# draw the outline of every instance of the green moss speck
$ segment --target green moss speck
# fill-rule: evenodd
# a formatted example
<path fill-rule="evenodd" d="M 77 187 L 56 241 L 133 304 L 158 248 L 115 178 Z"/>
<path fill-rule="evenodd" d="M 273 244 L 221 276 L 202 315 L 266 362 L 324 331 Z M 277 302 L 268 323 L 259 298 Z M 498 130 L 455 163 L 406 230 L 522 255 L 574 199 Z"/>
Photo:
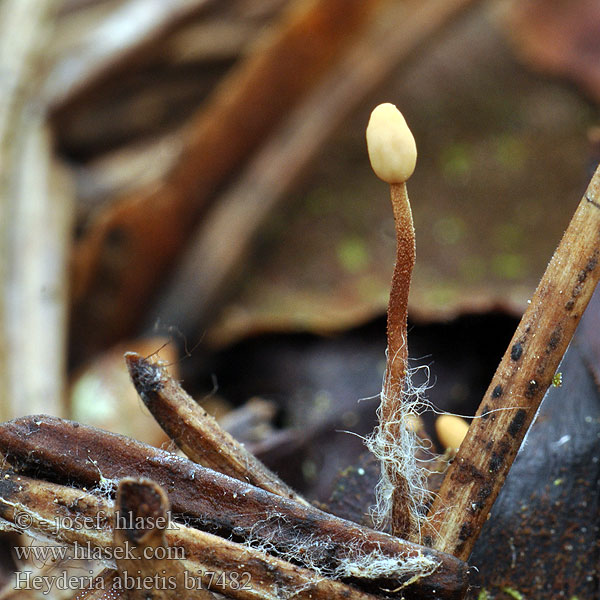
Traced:
<path fill-rule="evenodd" d="M 453 245 L 461 241 L 464 237 L 467 228 L 464 220 L 457 216 L 450 215 L 436 220 L 433 225 L 433 235 L 438 243 L 444 245 Z"/>
<path fill-rule="evenodd" d="M 339 242 L 336 248 L 337 260 L 345 271 L 351 273 L 358 273 L 368 266 L 370 258 L 368 248 L 364 240 L 358 237 L 350 237 L 344 239 Z"/>
<path fill-rule="evenodd" d="M 495 248 L 507 252 L 513 252 L 523 244 L 525 235 L 522 227 L 514 223 L 505 222 L 503 223 L 499 223 L 494 226 L 492 234 L 492 241 Z"/>
<path fill-rule="evenodd" d="M 497 137 L 494 141 L 494 152 L 495 158 L 504 171 L 516 172 L 524 168 L 527 157 L 527 146 L 522 140 L 515 136 L 510 134 L 504 134 Z"/>
<path fill-rule="evenodd" d="M 502 279 L 513 280 L 523 279 L 528 273 L 528 269 L 524 257 L 518 254 L 510 253 L 500 253 L 492 257 L 491 267 L 494 274 Z"/>
<path fill-rule="evenodd" d="M 466 257 L 459 262 L 459 272 L 462 278 L 463 279 L 472 283 L 480 282 L 486 277 L 486 266 L 485 261 L 481 256 L 475 255 L 471 255 Z"/>
<path fill-rule="evenodd" d="M 462 143 L 454 143 L 443 148 L 440 159 L 442 172 L 445 177 L 450 180 L 463 180 L 470 174 L 472 167 L 472 151 L 468 144 Z"/>
<path fill-rule="evenodd" d="M 426 291 L 425 296 L 426 301 L 434 307 L 443 307 L 453 302 L 458 296 L 459 292 L 456 288 L 449 284 L 442 284 L 444 283 L 437 284 L 433 283 Z"/>

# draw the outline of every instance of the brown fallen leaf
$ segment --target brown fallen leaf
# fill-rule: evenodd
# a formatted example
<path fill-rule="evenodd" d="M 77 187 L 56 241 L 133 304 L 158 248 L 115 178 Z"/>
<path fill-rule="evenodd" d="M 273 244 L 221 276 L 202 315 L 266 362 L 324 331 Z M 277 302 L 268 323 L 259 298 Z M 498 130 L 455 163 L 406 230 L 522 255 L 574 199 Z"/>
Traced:
<path fill-rule="evenodd" d="M 567 2 L 560 0 L 533 0 L 526 2 L 512 2 L 508 11 L 505 30 L 514 47 L 518 56 L 534 69 L 575 82 L 596 101 L 600 101 L 600 6 L 596 0 L 574 0 Z"/>

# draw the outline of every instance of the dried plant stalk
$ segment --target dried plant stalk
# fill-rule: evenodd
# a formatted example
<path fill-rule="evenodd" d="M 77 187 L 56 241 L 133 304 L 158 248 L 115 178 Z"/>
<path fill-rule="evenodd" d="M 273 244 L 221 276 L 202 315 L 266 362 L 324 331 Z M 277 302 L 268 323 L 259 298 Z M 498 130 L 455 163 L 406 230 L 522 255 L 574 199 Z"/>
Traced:
<path fill-rule="evenodd" d="M 162 488 L 150 480 L 126 478 L 119 482 L 115 503 L 115 520 L 113 540 L 117 570 L 122 582 L 130 578 L 140 583 L 127 590 L 127 600 L 147 600 L 151 589 L 152 600 L 168 600 L 173 597 L 175 590 L 178 597 L 192 597 L 196 600 L 213 600 L 212 594 L 202 587 L 186 593 L 186 580 L 180 568 L 172 562 L 185 558 L 185 547 L 170 548 L 166 535 L 167 529 L 173 528 L 169 515 L 170 506 L 166 494 Z"/>
<path fill-rule="evenodd" d="M 412 272 L 415 262 L 415 235 L 411 211 L 405 183 L 390 185 L 397 240 L 396 263 L 393 274 L 388 310 L 387 331 L 388 344 L 386 373 L 381 397 L 380 418 L 380 427 L 386 439 L 386 444 L 398 443 L 406 433 L 406 423 L 398 418 L 398 403 L 403 402 L 403 396 L 406 392 L 406 383 L 408 360 L 407 328 L 408 300 Z M 391 523 L 393 534 L 410 539 L 419 528 L 413 505 L 413 496 L 409 479 L 398 473 L 397 464 L 388 467 L 388 476 L 393 486 Z"/>
<path fill-rule="evenodd" d="M 417 572 L 422 574 L 413 585 L 413 589 L 429 595 L 432 590 L 443 590 L 447 597 L 460 596 L 466 585 L 466 565 L 454 558 L 335 517 L 312 507 L 283 498 L 200 466 L 169 453 L 118 435 L 55 418 L 41 416 L 24 418 L 0 425 L 0 450 L 19 471 L 87 487 L 105 485 L 126 476 L 151 479 L 167 490 L 173 511 L 190 517 L 202 529 L 224 536 L 237 536 L 253 543 L 271 548 L 283 556 L 290 555 L 324 573 L 334 573 L 340 577 L 352 575 L 373 582 L 383 579 L 397 581 Z M 429 572 L 423 573 L 422 565 L 429 567 Z"/>
<path fill-rule="evenodd" d="M 170 593 L 183 598 L 198 598 L 198 589 L 209 589 L 239 600 L 278 600 L 292 594 L 299 599 L 330 600 L 334 598 L 346 598 L 350 600 L 374 600 L 377 596 L 322 576 L 310 570 L 294 565 L 256 549 L 221 538 L 177 523 L 173 529 L 166 529 L 164 537 L 168 548 L 183 548 L 183 559 L 167 561 L 165 565 L 166 573 L 159 576 L 173 577 L 179 582 L 187 575 L 188 586 L 197 588 L 186 592 L 183 586 Z M 18 515 L 28 514 L 31 518 L 27 533 L 45 539 L 52 539 L 65 545 L 96 549 L 106 565 L 114 567 L 113 525 L 114 517 L 113 503 L 101 497 L 72 488 L 44 482 L 13 474 L 3 473 L 0 507 L 0 518 L 5 520 L 4 527 L 18 528 Z M 76 519 L 80 522 L 99 523 L 101 528 L 56 529 L 56 517 Z M 108 584 L 113 576 L 109 573 L 104 573 Z M 123 542 L 122 535 L 117 534 L 118 544 Z M 135 561 L 134 571 L 139 569 L 139 561 Z M 239 579 L 233 577 L 232 573 L 239 573 Z M 143 535 L 137 542 L 145 542 Z"/>
<path fill-rule="evenodd" d="M 278 495 L 303 503 L 307 503 L 275 474 L 270 471 L 227 432 L 222 429 L 213 417 L 206 413 L 159 364 L 151 362 L 134 353 L 126 353 L 125 358 L 133 382 L 143 402 L 166 433 L 192 461 L 239 480 L 247 482 Z"/>
<path fill-rule="evenodd" d="M 12 227 L 15 212 L 20 208 L 23 181 L 18 181 L 25 166 L 24 147 L 32 148 L 32 141 L 42 144 L 40 140 L 43 116 L 38 97 L 43 73 L 44 47 L 49 35 L 59 0 L 6 0 L 0 3 L 0 69 L 2 85 L 0 96 L 0 382 L 0 419 L 12 418 L 13 401 L 10 388 L 15 367 L 14 346 L 10 324 L 15 321 L 20 322 L 14 315 L 9 292 L 13 289 L 8 278 L 13 277 L 11 259 L 15 251 Z M 32 120 L 40 124 L 37 131 L 32 131 Z M 32 185 L 32 177 L 26 177 L 26 183 Z M 31 103 L 35 97 L 36 101 L 35 109 Z M 31 176 L 31 170 L 26 168 L 27 174 Z M 23 357 L 17 356 L 17 361 Z"/>
<path fill-rule="evenodd" d="M 547 390 L 600 277 L 600 168 L 598 168 L 541 280 L 482 401 L 454 462 L 450 467 L 430 512 L 432 520 L 428 527 L 428 545 L 467 560 L 532 421 Z"/>
<path fill-rule="evenodd" d="M 67 256 L 70 243 L 74 191 L 67 172 L 52 159 L 52 142 L 49 130 L 40 114 L 33 118 L 28 116 L 21 125 L 19 164 L 14 166 L 10 200 L 12 205 L 9 214 L 10 228 L 6 240 L 8 247 L 5 256 L 8 262 L 6 285 L 6 344 L 11 350 L 8 356 L 8 375 L 1 386 L 8 391 L 7 402 L 0 406 L 5 419 L 40 412 L 62 416 L 66 414 L 66 384 L 68 292 Z"/>

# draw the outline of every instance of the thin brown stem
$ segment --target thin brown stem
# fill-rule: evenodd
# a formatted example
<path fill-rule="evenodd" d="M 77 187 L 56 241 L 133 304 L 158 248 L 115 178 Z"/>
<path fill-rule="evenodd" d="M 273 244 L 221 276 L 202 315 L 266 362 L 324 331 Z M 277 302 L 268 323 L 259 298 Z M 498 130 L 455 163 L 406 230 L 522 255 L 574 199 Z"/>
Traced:
<path fill-rule="evenodd" d="M 454 462 L 450 467 L 430 513 L 432 521 L 429 527 L 429 545 L 467 560 L 531 423 L 600 277 L 600 167 L 596 172 L 541 280 L 482 401 Z"/>
<path fill-rule="evenodd" d="M 415 262 L 415 235 L 411 210 L 406 187 L 406 183 L 390 184 L 391 200 L 393 209 L 397 242 L 396 258 L 391 287 L 387 319 L 387 330 L 388 348 L 386 386 L 387 390 L 398 397 L 402 392 L 406 375 L 408 351 L 407 342 L 407 323 L 408 299 L 412 272 Z M 389 411 L 393 411 L 393 407 L 381 411 L 384 418 L 389 417 Z"/>
<path fill-rule="evenodd" d="M 405 183 L 390 184 L 391 197 L 397 240 L 396 260 L 392 280 L 388 310 L 387 325 L 387 367 L 381 401 L 380 418 L 380 431 L 386 444 L 397 444 L 403 435 L 406 424 L 399 416 L 403 413 L 402 407 L 407 369 L 408 352 L 407 341 L 407 322 L 408 300 L 411 276 L 415 261 L 415 236 L 411 211 Z M 384 462 L 383 467 L 387 472 L 387 476 L 393 487 L 391 523 L 393 535 L 410 539 L 416 527 L 414 511 L 412 507 L 411 489 L 405 473 L 400 472 L 395 461 Z"/>

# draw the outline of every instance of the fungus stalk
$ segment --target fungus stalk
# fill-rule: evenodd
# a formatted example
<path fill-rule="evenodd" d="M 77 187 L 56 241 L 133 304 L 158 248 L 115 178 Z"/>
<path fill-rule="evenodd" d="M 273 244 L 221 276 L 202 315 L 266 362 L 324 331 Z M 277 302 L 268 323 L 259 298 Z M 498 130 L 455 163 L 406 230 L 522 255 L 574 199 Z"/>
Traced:
<path fill-rule="evenodd" d="M 392 532 L 399 537 L 418 540 L 424 497 L 423 479 L 416 465 L 415 452 L 418 445 L 417 437 L 410 427 L 410 421 L 417 412 L 418 398 L 410 392 L 410 382 L 407 376 L 407 312 L 410 281 L 415 259 L 415 237 L 411 211 L 405 183 L 414 170 L 416 162 L 416 147 L 414 139 L 402 115 L 393 104 L 385 103 L 373 109 L 366 133 L 369 156 L 373 170 L 380 179 L 389 183 L 397 238 L 397 251 L 389 301 L 387 327 L 387 362 L 379 412 L 379 426 L 368 442 L 369 449 L 381 460 L 382 477 L 377 490 L 376 522 L 380 526 L 391 519 Z"/>

